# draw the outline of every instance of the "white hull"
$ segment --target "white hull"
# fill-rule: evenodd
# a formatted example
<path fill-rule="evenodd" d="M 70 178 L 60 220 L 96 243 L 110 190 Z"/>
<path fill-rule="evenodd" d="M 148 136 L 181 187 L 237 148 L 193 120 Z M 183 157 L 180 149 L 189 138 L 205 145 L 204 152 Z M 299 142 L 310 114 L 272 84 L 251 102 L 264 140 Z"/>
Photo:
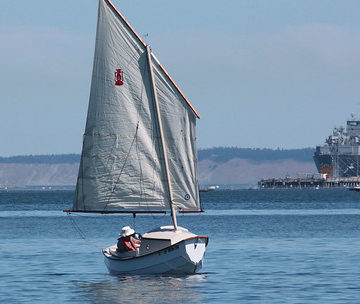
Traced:
<path fill-rule="evenodd" d="M 195 273 L 201 269 L 208 240 L 208 237 L 199 236 L 189 233 L 179 232 L 159 231 L 145 234 L 141 246 L 146 247 L 159 247 L 161 249 L 146 253 L 146 248 L 140 248 L 140 252 L 135 256 L 129 257 L 120 257 L 116 255 L 116 245 L 107 248 L 103 250 L 106 265 L 110 273 L 115 274 L 131 273 L 132 274 L 158 274 L 162 273 L 183 274 Z M 166 243 L 169 245 L 164 247 Z M 170 241 L 175 240 L 175 242 Z"/>

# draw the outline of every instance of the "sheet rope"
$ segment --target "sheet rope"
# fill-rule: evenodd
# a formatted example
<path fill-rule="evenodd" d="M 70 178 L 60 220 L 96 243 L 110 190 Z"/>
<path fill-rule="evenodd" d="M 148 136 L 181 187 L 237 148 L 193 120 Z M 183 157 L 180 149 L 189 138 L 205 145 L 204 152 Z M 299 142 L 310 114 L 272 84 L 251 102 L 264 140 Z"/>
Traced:
<path fill-rule="evenodd" d="M 90 241 L 87 239 L 85 234 L 81 229 L 74 219 L 72 217 L 70 212 L 67 212 L 68 217 L 75 231 L 79 234 L 80 238 L 84 240 L 85 242 L 94 247 L 102 250 L 103 248 Z"/>

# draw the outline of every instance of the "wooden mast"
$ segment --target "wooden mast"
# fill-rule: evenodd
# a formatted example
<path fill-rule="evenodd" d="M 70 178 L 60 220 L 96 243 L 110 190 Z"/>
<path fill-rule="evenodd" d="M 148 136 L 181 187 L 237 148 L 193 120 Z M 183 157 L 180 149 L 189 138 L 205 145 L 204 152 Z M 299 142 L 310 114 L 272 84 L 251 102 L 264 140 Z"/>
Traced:
<path fill-rule="evenodd" d="M 176 211 L 173 202 L 172 187 L 170 177 L 169 166 L 168 161 L 167 152 L 162 123 L 160 111 L 158 98 L 156 90 L 154 74 L 152 64 L 150 47 L 147 44 L 146 49 L 149 67 L 150 76 L 151 80 L 151 85 L 155 107 L 156 113 L 156 117 L 159 129 L 160 136 L 165 169 L 166 174 L 169 198 L 171 210 L 171 214 L 175 230 L 177 230 L 177 226 Z"/>

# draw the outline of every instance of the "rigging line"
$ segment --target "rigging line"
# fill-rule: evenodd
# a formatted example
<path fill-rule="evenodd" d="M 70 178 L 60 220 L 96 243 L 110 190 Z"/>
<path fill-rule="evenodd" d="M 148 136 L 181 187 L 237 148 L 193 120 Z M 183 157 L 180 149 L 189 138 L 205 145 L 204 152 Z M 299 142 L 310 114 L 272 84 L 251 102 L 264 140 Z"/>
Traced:
<path fill-rule="evenodd" d="M 108 194 L 107 201 L 105 205 L 104 210 L 106 209 L 110 201 L 110 196 L 114 193 L 116 189 L 116 185 L 117 185 L 119 181 L 126 164 L 133 146 L 135 141 L 136 140 L 139 127 L 139 122 L 138 120 L 135 133 L 129 149 L 125 159 L 122 167 L 116 181 L 114 186 L 110 193 Z"/>
<path fill-rule="evenodd" d="M 73 226 L 73 227 L 79 235 L 81 239 L 82 238 L 84 240 L 86 239 L 85 235 L 81 230 L 74 220 L 71 216 L 69 212 L 68 215 L 70 217 L 68 217 L 70 221 Z"/>
<path fill-rule="evenodd" d="M 70 213 L 68 211 L 68 217 L 70 221 L 73 226 L 74 230 L 78 233 L 81 239 L 82 239 L 87 243 L 92 246 L 98 249 L 102 249 L 101 247 L 90 241 L 86 239 L 86 236 L 79 226 L 77 224 L 73 218 L 72 218 Z"/>
<path fill-rule="evenodd" d="M 135 232 L 136 230 L 136 215 L 134 212 L 133 217 L 133 225 Z"/>
<path fill-rule="evenodd" d="M 202 205 L 202 201 L 199 190 L 200 189 L 199 182 L 197 183 L 198 189 L 198 195 L 197 193 L 199 200 L 199 205 L 201 210 L 203 210 Z"/>
<path fill-rule="evenodd" d="M 135 147 L 138 160 L 139 164 L 140 173 L 139 180 L 140 194 L 140 198 L 141 200 L 144 199 L 144 193 L 143 176 L 142 166 L 141 163 L 140 156 L 138 144 L 138 140 L 136 139 L 135 143 Z"/>
<path fill-rule="evenodd" d="M 83 168 L 84 162 L 84 156 L 85 138 L 85 133 L 83 136 L 82 149 L 80 163 L 79 168 L 79 172 L 77 180 L 76 191 L 76 202 L 78 205 L 78 195 L 79 195 L 78 191 L 79 191 L 78 187 L 80 183 L 80 177 L 81 179 L 81 191 L 82 197 L 81 197 L 84 208 L 85 210 L 85 204 L 84 185 L 84 166 Z"/>
<path fill-rule="evenodd" d="M 115 134 L 115 145 L 113 145 L 111 151 L 109 155 L 110 155 L 107 159 L 106 164 L 106 168 L 109 168 L 109 164 L 111 159 L 113 160 L 113 162 L 112 167 L 115 168 L 116 158 L 117 157 L 110 158 L 112 157 L 110 156 L 114 154 L 114 151 L 116 147 L 117 149 L 118 140 L 118 134 Z M 105 191 L 107 186 L 104 184 L 102 188 L 102 190 L 104 190 Z"/>
<path fill-rule="evenodd" d="M 131 48 L 130 49 L 132 52 L 132 54 L 130 54 L 130 58 L 131 57 L 129 61 L 126 61 L 126 57 L 120 55 L 120 58 L 125 60 L 126 64 L 125 67 L 131 66 L 132 62 L 137 62 L 138 60 L 139 59 L 135 56 L 136 52 L 134 50 L 133 52 Z M 84 179 L 82 178 L 82 188 L 83 195 L 82 196 L 83 204 L 85 207 L 84 194 L 84 183 L 83 185 Z M 106 167 L 108 167 L 110 162 L 111 157 L 109 157 L 106 162 Z M 111 156 L 114 152 L 116 147 L 116 144 L 112 149 L 110 154 Z M 83 162 L 83 152 L 82 150 L 81 163 Z M 102 186 L 103 190 L 106 188 L 106 185 Z M 116 134 L 116 138 L 115 139 L 117 143 L 118 138 Z M 116 158 L 114 158 L 113 160 L 115 164 L 116 162 Z M 83 167 L 81 165 L 82 170 L 83 171 Z M 84 135 L 85 137 L 86 133 L 86 131 Z M 82 176 L 83 178 L 83 172 L 82 172 Z M 144 51 L 143 54 L 145 53 Z M 83 145 L 84 147 L 84 142 Z M 107 201 L 107 203 L 106 206 L 108 203 Z M 105 205 L 105 207 L 104 210 L 106 207 Z M 104 136 L 106 136 L 105 134 Z"/>

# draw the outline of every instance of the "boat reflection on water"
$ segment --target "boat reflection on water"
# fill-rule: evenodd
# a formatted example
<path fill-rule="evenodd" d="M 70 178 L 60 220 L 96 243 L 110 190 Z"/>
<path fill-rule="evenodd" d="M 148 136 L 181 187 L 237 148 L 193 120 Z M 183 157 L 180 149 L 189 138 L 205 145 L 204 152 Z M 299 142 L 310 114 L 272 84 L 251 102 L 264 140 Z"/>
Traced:
<path fill-rule="evenodd" d="M 80 295 L 85 298 L 90 303 L 180 303 L 200 303 L 205 301 L 204 292 L 199 288 L 206 279 L 205 274 L 194 274 L 196 275 L 182 276 L 145 276 L 141 275 L 135 276 L 117 276 L 107 275 L 108 279 L 98 282 L 74 281 L 75 287 Z"/>

